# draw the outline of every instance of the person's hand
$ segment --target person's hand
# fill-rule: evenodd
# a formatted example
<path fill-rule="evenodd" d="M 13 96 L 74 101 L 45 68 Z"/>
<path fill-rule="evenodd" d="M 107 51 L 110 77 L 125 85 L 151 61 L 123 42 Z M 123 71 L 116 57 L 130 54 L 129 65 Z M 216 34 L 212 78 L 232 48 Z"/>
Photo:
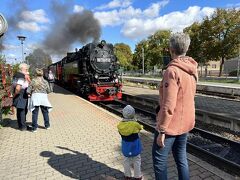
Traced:
<path fill-rule="evenodd" d="M 165 138 L 165 134 L 162 134 L 160 132 L 157 138 L 157 144 L 162 148 L 166 147 L 165 146 L 164 142 Z"/>

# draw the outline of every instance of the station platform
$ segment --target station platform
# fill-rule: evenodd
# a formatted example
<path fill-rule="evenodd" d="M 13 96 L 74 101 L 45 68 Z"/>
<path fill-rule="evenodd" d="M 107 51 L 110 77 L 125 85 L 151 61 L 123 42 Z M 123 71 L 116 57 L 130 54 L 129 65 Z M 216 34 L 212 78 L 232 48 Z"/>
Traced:
<path fill-rule="evenodd" d="M 83 180 L 94 179 L 123 179 L 122 157 L 120 144 L 121 139 L 116 127 L 121 118 L 120 118 L 85 100 L 55 85 L 55 92 L 49 95 L 49 99 L 53 106 L 53 110 L 50 113 L 50 119 L 51 129 L 47 130 L 43 128 L 43 119 L 41 113 L 39 113 L 39 127 L 37 132 L 19 131 L 17 128 L 16 116 L 12 116 L 4 119 L 5 127 L 0 130 L 0 179 L 7 180 L 22 179 L 20 180 L 33 179 L 58 179 L 79 179 Z M 225 179 L 238 179 L 189 154 L 188 157 L 191 179 L 195 180 L 202 179 L 210 180 Z M 143 146 L 142 159 L 142 169 L 144 180 L 154 180 L 151 151 L 153 139 L 153 134 L 143 130 L 140 134 Z M 169 157 L 168 170 L 169 179 L 178 179 L 176 167 L 172 157 Z M 31 122 L 31 112 L 27 116 L 27 121 Z"/>
<path fill-rule="evenodd" d="M 225 83 L 207 82 L 198 82 L 197 85 L 197 90 L 200 91 L 210 92 L 214 93 L 223 94 L 231 96 L 240 96 L 240 84 L 232 83 Z M 160 83 L 161 79 L 152 78 L 140 77 L 136 77 L 122 76 L 122 79 L 130 82 L 139 83 L 152 84 L 157 85 Z"/>
<path fill-rule="evenodd" d="M 195 105 L 196 109 L 207 111 L 218 114 L 224 116 L 235 118 L 239 118 L 240 121 L 240 102 L 239 100 L 235 100 L 223 98 L 212 96 L 206 95 L 196 94 L 195 99 Z M 123 93 L 130 94 L 145 98 L 154 99 L 155 101 L 159 101 L 159 90 L 153 90 L 148 88 L 144 88 L 128 86 L 123 86 Z"/>

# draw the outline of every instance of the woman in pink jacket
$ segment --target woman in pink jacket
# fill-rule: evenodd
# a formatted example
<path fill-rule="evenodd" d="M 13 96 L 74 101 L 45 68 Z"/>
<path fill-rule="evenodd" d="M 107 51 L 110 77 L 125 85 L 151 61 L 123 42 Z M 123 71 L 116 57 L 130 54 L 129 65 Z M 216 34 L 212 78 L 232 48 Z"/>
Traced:
<path fill-rule="evenodd" d="M 197 62 L 190 57 L 186 56 L 186 53 L 190 44 L 190 38 L 187 34 L 181 33 L 176 33 L 171 36 L 170 41 L 170 46 L 169 48 L 172 60 L 167 67 L 162 80 L 159 91 L 160 97 L 160 110 L 157 115 L 157 122 L 155 135 L 152 152 L 154 169 L 155 175 L 155 179 L 160 180 L 167 180 L 167 165 L 168 155 L 171 149 L 177 166 L 179 180 L 189 180 L 189 173 L 186 149 L 187 139 L 187 135 L 190 130 L 193 129 L 195 122 L 195 111 L 194 98 L 196 90 L 196 83 L 198 78 L 197 73 Z"/>

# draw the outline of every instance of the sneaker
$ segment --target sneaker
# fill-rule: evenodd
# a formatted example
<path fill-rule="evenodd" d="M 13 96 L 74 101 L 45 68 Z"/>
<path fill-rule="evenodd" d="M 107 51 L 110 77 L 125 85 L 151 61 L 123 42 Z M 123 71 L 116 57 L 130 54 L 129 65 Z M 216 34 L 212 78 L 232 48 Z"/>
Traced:
<path fill-rule="evenodd" d="M 32 131 L 34 129 L 32 127 L 28 125 L 27 128 L 28 131 Z"/>
<path fill-rule="evenodd" d="M 37 133 L 37 129 L 32 129 L 31 132 L 35 133 L 36 131 Z"/>
<path fill-rule="evenodd" d="M 51 130 L 50 125 L 49 127 L 45 127 L 45 129 L 49 130 L 50 128 Z"/>

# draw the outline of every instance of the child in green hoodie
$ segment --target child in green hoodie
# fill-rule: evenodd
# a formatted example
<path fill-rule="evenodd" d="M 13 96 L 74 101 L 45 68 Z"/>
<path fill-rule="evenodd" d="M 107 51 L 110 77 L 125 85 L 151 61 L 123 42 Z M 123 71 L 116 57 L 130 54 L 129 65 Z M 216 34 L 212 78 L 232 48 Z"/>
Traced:
<path fill-rule="evenodd" d="M 131 165 L 133 165 L 134 169 L 134 179 L 139 180 L 143 179 L 142 178 L 141 167 L 141 158 L 140 154 L 142 149 L 141 146 L 141 142 L 139 137 L 138 134 L 143 128 L 144 127 L 137 122 L 136 121 L 134 117 L 135 115 L 135 110 L 131 105 L 127 105 L 123 110 L 123 120 L 119 123 L 117 127 L 120 134 L 122 138 L 122 152 L 124 156 L 124 161 L 123 166 L 124 164 L 124 170 L 125 180 L 131 179 Z"/>

